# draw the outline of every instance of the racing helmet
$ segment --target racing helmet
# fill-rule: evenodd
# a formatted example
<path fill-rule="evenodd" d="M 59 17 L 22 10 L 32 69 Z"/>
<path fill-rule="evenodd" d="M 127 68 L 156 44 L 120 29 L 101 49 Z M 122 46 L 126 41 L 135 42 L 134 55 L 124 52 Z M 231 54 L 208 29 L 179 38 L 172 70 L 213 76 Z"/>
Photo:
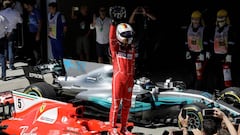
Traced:
<path fill-rule="evenodd" d="M 216 24 L 221 27 L 225 25 L 226 24 L 230 24 L 230 20 L 229 19 L 227 10 L 223 9 L 220 9 L 217 13 L 217 17 Z"/>
<path fill-rule="evenodd" d="M 132 44 L 133 40 L 133 36 L 134 34 L 133 29 L 129 24 L 125 23 L 121 23 L 117 25 L 116 32 L 116 37 L 119 42 L 123 44 Z"/>

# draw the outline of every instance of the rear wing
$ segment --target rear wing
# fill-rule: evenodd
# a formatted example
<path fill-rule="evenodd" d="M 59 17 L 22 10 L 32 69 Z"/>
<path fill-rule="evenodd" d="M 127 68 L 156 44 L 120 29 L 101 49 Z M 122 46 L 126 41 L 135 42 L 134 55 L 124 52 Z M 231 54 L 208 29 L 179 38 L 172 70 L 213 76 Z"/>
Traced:
<path fill-rule="evenodd" d="M 34 66 L 23 66 L 22 69 L 23 67 L 23 71 L 26 78 L 29 82 L 31 84 L 39 82 L 43 82 L 44 81 L 44 77 L 40 70 L 38 70 L 40 69 Z"/>
<path fill-rule="evenodd" d="M 55 78 L 63 75 L 61 75 L 63 71 L 66 72 L 65 76 L 77 76 L 83 74 L 85 74 L 93 70 L 107 65 L 109 66 L 111 64 L 105 64 L 93 62 L 89 62 L 76 60 L 70 59 L 63 59 L 63 63 L 59 63 L 61 62 L 54 60 L 50 60 L 49 63 L 40 65 L 32 66 L 24 66 L 23 69 L 25 76 L 31 85 L 32 84 L 38 82 L 43 82 L 44 80 L 44 74 L 51 73 L 52 73 L 53 77 Z M 62 65 L 63 64 L 63 67 Z"/>
<path fill-rule="evenodd" d="M 32 66 L 24 66 L 23 69 L 25 76 L 31 85 L 32 84 L 38 82 L 43 82 L 44 80 L 44 74 L 51 73 L 52 73 L 53 76 L 59 76 L 62 72 L 64 70 L 63 67 L 62 67 L 60 62 L 55 60 L 50 60 L 49 63 L 44 64 L 40 65 Z"/>

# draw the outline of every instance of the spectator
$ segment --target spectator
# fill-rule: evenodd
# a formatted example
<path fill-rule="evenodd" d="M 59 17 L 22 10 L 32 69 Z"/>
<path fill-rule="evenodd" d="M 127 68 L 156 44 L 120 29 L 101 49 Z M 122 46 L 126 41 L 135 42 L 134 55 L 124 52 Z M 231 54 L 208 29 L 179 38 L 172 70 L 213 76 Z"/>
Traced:
<path fill-rule="evenodd" d="M 219 109 L 217 108 L 212 108 L 215 110 L 214 115 L 214 117 L 220 118 L 222 121 L 223 124 L 224 122 L 224 127 L 222 123 L 221 128 L 222 129 L 226 129 L 230 134 L 231 135 L 237 135 L 237 132 L 229 117 L 223 112 Z"/>
<path fill-rule="evenodd" d="M 27 0 L 23 2 L 24 10 L 25 8 L 28 13 L 28 18 L 27 22 L 28 26 L 28 32 L 29 32 L 27 36 L 28 36 L 28 40 L 27 47 L 29 55 L 28 61 L 30 61 L 29 65 L 30 64 L 34 65 L 42 63 L 41 62 L 41 34 L 42 24 L 42 20 L 41 16 L 40 11 L 39 9 L 35 8 L 35 2 L 32 0 Z"/>
<path fill-rule="evenodd" d="M 237 132 L 235 128 L 229 119 L 225 114 L 225 113 L 221 111 L 221 110 L 217 108 L 213 108 L 214 110 L 214 115 L 210 117 L 204 117 L 203 120 L 203 125 L 202 130 L 196 129 L 192 129 L 193 134 L 196 135 L 203 135 L 201 134 L 208 135 L 213 135 L 217 133 L 221 128 L 221 131 L 219 132 L 223 133 L 222 127 L 220 125 L 220 127 L 218 126 L 219 122 L 218 120 L 220 120 L 226 124 L 227 130 L 230 134 L 231 135 L 237 135 Z M 180 123 L 183 127 L 187 127 L 188 123 L 188 119 L 189 117 L 187 115 L 186 119 L 183 118 L 181 114 L 182 114 L 182 112 L 181 110 L 178 116 L 178 120 L 179 118 Z"/>
<path fill-rule="evenodd" d="M 94 14 L 93 21 L 93 27 L 95 27 L 96 31 L 96 50 L 98 58 L 98 63 L 111 63 L 111 59 L 109 55 L 109 31 L 111 23 L 111 19 L 110 18 L 106 16 L 107 11 L 105 7 L 103 6 L 102 5 L 99 9 L 99 17 L 96 17 Z M 105 62 L 105 61 L 107 58 L 109 62 Z"/>
<path fill-rule="evenodd" d="M 48 5 L 49 9 L 48 18 L 48 36 L 50 40 L 53 57 L 54 59 L 58 60 L 62 60 L 64 55 L 63 52 L 63 44 L 64 36 L 67 30 L 67 27 L 65 17 L 58 11 L 57 10 L 57 3 L 55 2 L 53 2 Z"/>
<path fill-rule="evenodd" d="M 8 27 L 9 23 L 6 17 L 5 17 L 1 15 L 0 16 L 0 60 L 2 73 L 1 74 L 1 79 L 2 81 L 6 81 L 7 80 L 6 77 L 6 62 L 5 53 L 4 55 L 5 51 L 6 35 L 8 31 Z"/>
<path fill-rule="evenodd" d="M 14 42 L 16 42 L 17 36 L 17 25 L 22 23 L 22 18 L 19 12 L 13 9 L 12 6 L 12 1 L 6 0 L 4 1 L 3 2 L 3 7 L 4 9 L 0 11 L 0 14 L 4 16 L 8 19 L 9 23 L 7 38 L 7 48 L 5 54 L 6 56 L 4 57 L 8 58 L 9 62 L 9 66 L 10 70 L 15 70 L 14 61 Z"/>
<path fill-rule="evenodd" d="M 207 49 L 208 45 L 208 37 L 202 14 L 200 11 L 196 10 L 197 11 L 193 11 L 191 15 L 191 22 L 186 30 L 186 38 L 185 42 L 187 67 L 193 77 L 193 83 L 189 86 L 192 88 L 194 88 L 199 90 L 203 89 L 202 88 L 203 70 L 205 62 L 205 52 L 207 55 L 206 59 L 209 59 L 209 50 Z"/>
<path fill-rule="evenodd" d="M 72 19 L 74 19 L 75 20 L 77 25 L 76 26 L 77 33 L 76 46 L 76 52 L 78 56 L 78 59 L 83 60 L 90 61 L 90 50 L 91 52 L 90 43 L 90 35 L 91 31 L 90 29 L 90 25 L 92 21 L 91 16 L 90 17 L 88 6 L 84 4 L 83 3 L 80 7 L 80 11 L 79 13 L 74 11 L 74 9 L 73 8 L 72 15 Z"/>
<path fill-rule="evenodd" d="M 152 41 L 153 34 L 151 34 L 153 29 L 152 28 L 154 25 L 155 20 L 157 19 L 150 10 L 150 7 L 146 6 L 142 7 L 143 6 L 138 6 L 140 7 L 135 8 L 132 13 L 129 19 L 129 24 L 132 25 L 135 32 L 135 42 L 137 54 L 136 63 L 136 72 L 138 73 L 140 72 L 145 68 L 142 66 L 146 65 L 147 58 L 149 58 L 151 53 L 152 53 L 151 49 L 153 48 Z"/>
<path fill-rule="evenodd" d="M 232 135 L 225 129 L 219 129 L 217 133 L 217 135 Z"/>
<path fill-rule="evenodd" d="M 112 105 L 110 110 L 109 119 L 112 129 L 110 135 L 119 135 L 120 133 L 117 132 L 116 123 L 117 122 L 120 103 L 122 103 L 121 116 L 121 134 L 122 134 L 126 135 L 130 134 L 126 127 L 127 126 L 128 116 L 131 105 L 131 101 L 133 89 L 134 81 L 134 76 L 135 54 L 135 48 L 132 41 L 133 41 L 133 30 L 131 26 L 129 24 L 125 23 L 121 23 L 117 25 L 117 26 L 113 24 L 110 26 L 109 41 L 110 39 L 110 47 L 112 58 L 113 69 L 112 90 Z"/>

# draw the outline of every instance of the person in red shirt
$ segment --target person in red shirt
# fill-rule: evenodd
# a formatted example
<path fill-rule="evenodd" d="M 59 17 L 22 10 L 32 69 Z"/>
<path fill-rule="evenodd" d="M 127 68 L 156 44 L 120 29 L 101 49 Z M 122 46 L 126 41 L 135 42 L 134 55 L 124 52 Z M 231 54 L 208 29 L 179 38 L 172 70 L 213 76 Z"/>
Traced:
<path fill-rule="evenodd" d="M 109 120 L 112 126 L 111 135 L 118 135 L 119 133 L 116 128 L 116 124 L 118 117 L 118 112 L 120 105 L 121 102 L 122 104 L 121 115 L 121 128 L 120 133 L 125 135 L 130 134 L 131 134 L 126 128 L 128 120 L 128 116 L 131 105 L 132 92 L 134 83 L 135 65 L 135 48 L 133 44 L 133 37 L 134 33 L 132 28 L 129 24 L 125 23 L 119 23 L 117 26 L 111 23 L 109 37 L 111 54 L 112 58 L 113 71 L 112 86 L 112 105 L 110 111 Z"/>

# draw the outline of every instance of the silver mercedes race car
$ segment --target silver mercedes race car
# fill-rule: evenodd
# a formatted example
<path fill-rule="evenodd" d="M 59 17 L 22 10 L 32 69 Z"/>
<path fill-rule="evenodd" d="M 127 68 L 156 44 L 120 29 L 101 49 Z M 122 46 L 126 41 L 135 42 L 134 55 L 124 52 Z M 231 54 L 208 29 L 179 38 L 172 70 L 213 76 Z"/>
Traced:
<path fill-rule="evenodd" d="M 136 79 L 134 85 L 131 108 L 129 116 L 129 121 L 133 122 L 137 125 L 148 127 L 150 126 L 169 125 L 180 125 L 177 117 L 181 109 L 186 109 L 189 117 L 189 128 L 197 128 L 201 129 L 204 115 L 203 117 L 202 109 L 217 107 L 221 109 L 231 117 L 235 118 L 239 117 L 240 113 L 239 105 L 240 99 L 237 91 L 240 89 L 234 87 L 228 88 L 217 94 L 213 94 L 203 91 L 191 89 L 186 89 L 185 82 L 174 80 L 174 78 L 170 78 L 163 82 L 154 82 L 150 79 L 144 76 Z M 33 67 L 28 66 L 23 68 L 26 76 L 31 84 L 25 88 L 23 92 L 28 94 L 72 103 L 77 106 L 80 105 L 84 105 L 85 109 L 84 115 L 87 117 L 91 117 L 108 120 L 111 103 L 111 87 L 113 70 L 112 72 L 112 65 L 80 61 L 68 59 L 64 59 L 64 64 L 66 75 L 62 76 L 58 73 L 62 71 L 58 63 L 53 62 Z M 45 81 L 43 75 L 47 73 L 53 74 L 53 82 L 49 83 Z"/>

